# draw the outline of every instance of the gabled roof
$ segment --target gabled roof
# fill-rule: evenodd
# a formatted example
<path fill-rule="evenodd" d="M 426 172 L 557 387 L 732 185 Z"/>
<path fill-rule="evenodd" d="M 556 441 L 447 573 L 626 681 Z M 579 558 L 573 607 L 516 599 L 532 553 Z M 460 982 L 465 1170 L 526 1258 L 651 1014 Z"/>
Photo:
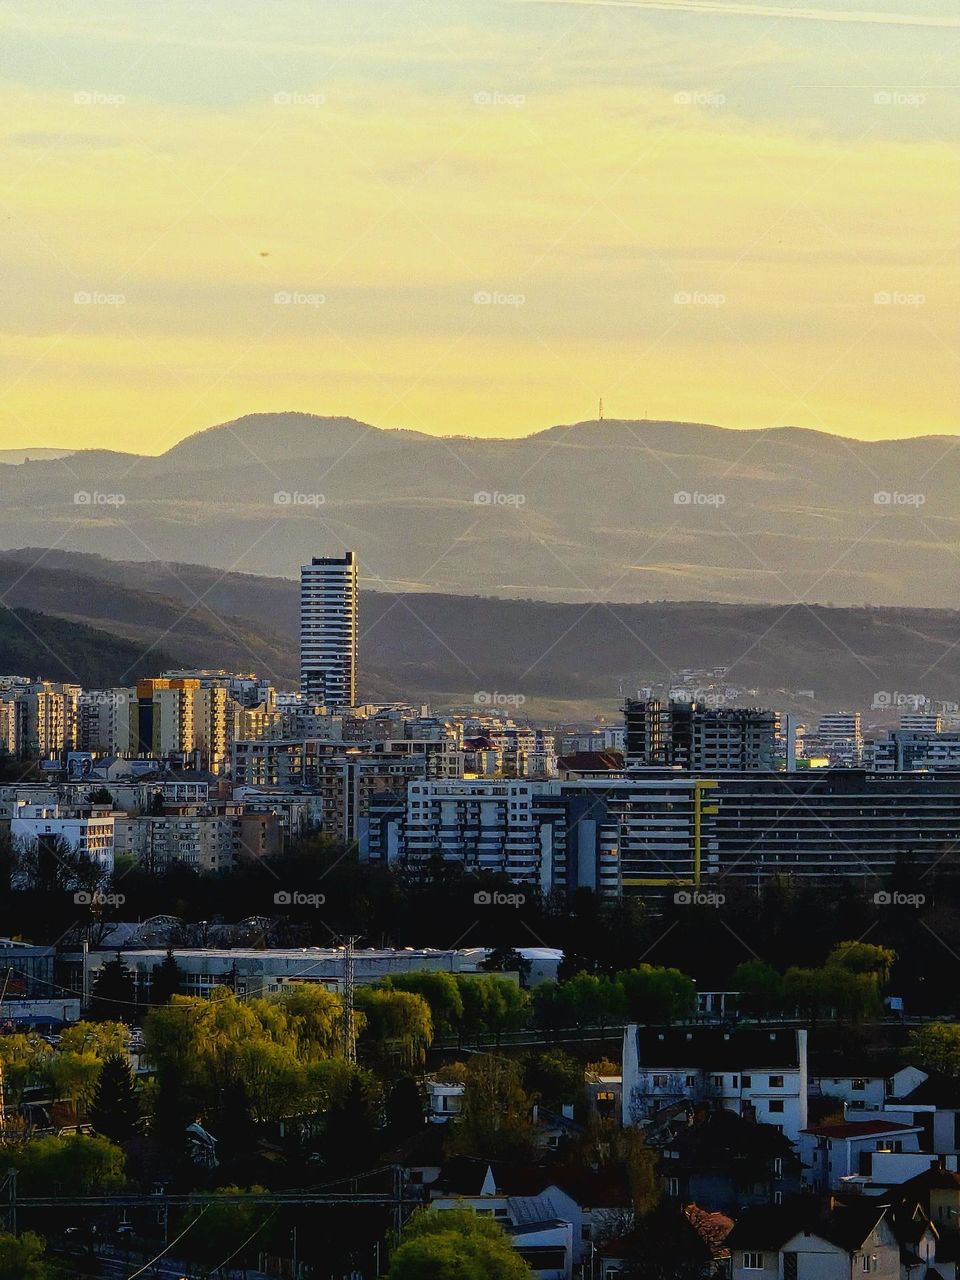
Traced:
<path fill-rule="evenodd" d="M 730 1030 L 711 1026 L 685 1026 L 661 1028 L 644 1026 L 637 1029 L 638 1062 L 641 1069 L 699 1067 L 709 1070 L 776 1069 L 798 1069 L 800 1056 L 797 1031 L 785 1028 L 739 1027 Z"/>
<path fill-rule="evenodd" d="M 932 1074 L 904 1097 L 897 1099 L 899 1103 L 934 1106 L 948 1110 L 960 1109 L 960 1079 L 939 1074 Z"/>
<path fill-rule="evenodd" d="M 468 1196 L 479 1196 L 491 1165 L 491 1161 L 465 1156 L 455 1156 L 443 1163 L 439 1176 L 434 1186 L 438 1189 L 450 1194 Z"/>
<path fill-rule="evenodd" d="M 862 1199 L 852 1203 L 836 1203 L 827 1209 L 821 1201 L 779 1206 L 759 1206 L 744 1210 L 726 1241 L 727 1246 L 778 1251 L 789 1241 L 802 1232 L 807 1232 L 849 1252 L 857 1251 L 888 1212 L 888 1206 Z"/>

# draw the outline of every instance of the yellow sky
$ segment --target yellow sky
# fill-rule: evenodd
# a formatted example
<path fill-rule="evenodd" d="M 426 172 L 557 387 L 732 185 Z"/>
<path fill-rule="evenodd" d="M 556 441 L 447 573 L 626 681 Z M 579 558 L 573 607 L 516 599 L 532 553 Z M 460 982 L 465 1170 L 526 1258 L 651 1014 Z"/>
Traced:
<path fill-rule="evenodd" d="M 476 24 L 448 2 L 387 20 L 374 5 L 300 6 L 222 8 L 218 1 L 198 19 L 185 5 L 164 24 L 127 3 L 84 25 L 30 5 L 8 34 L 15 57 L 0 99 L 0 272 L 5 283 L 0 383 L 0 446 L 110 446 L 155 454 L 190 432 L 250 411 L 298 409 L 441 433 L 514 435 L 594 416 L 602 394 L 607 416 L 687 419 L 748 428 L 790 423 L 870 438 L 956 431 L 958 243 L 957 89 L 949 90 L 944 33 L 553 6 L 495 6 Z"/>

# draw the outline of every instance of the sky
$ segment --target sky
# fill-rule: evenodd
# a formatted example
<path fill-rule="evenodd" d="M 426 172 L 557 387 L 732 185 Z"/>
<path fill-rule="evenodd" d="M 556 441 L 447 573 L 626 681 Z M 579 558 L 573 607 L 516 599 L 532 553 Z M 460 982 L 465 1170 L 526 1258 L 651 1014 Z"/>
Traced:
<path fill-rule="evenodd" d="M 958 432 L 960 220 L 960 20 L 953 0 L 823 0 L 801 5 L 715 0 L 270 0 L 166 0 L 162 3 L 0 0 L 0 281 L 0 447 L 102 447 L 158 454 L 189 433 L 249 412 L 301 410 L 448 435 L 513 436 L 598 416 L 671 419 L 753 428 L 792 424 L 866 439 Z"/>

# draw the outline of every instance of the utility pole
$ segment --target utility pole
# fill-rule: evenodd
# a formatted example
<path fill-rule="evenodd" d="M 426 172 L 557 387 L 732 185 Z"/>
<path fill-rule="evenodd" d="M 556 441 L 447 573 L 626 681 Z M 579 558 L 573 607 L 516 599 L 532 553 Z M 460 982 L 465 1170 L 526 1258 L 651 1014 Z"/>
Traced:
<path fill-rule="evenodd" d="M 356 1045 L 354 1007 L 354 946 L 357 939 L 353 936 L 347 936 L 344 941 L 344 963 L 342 997 L 342 1030 L 344 1057 L 349 1063 L 356 1063 Z"/>

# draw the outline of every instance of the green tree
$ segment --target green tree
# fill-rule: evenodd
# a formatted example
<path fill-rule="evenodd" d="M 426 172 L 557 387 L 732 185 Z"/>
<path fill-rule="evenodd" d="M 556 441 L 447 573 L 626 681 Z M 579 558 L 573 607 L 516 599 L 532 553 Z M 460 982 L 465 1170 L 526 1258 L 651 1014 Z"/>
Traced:
<path fill-rule="evenodd" d="M 627 1017 L 638 1022 L 671 1024 L 691 1016 L 696 1010 L 696 987 L 692 979 L 675 968 L 665 968 L 643 964 L 634 969 L 620 972 L 616 977 L 623 990 Z"/>
<path fill-rule="evenodd" d="M 533 1272 L 514 1249 L 500 1224 L 487 1216 L 482 1217 L 466 1209 L 435 1210 L 423 1209 L 414 1214 L 404 1230 L 401 1243 L 393 1255 L 387 1280 L 531 1280 Z"/>
<path fill-rule="evenodd" d="M 136 1086 L 128 1059 L 124 1056 L 115 1055 L 106 1059 L 100 1072 L 90 1111 L 90 1119 L 95 1130 L 118 1144 L 128 1140 L 136 1131 L 141 1117 Z"/>
<path fill-rule="evenodd" d="M 410 992 L 421 996 L 429 1005 L 432 1019 L 434 1034 L 440 1036 L 456 1034 L 460 1031 L 464 1013 L 463 996 L 454 975 L 441 971 L 417 971 L 412 973 L 392 975 L 382 980 L 377 986 Z"/>
<path fill-rule="evenodd" d="M 910 1033 L 908 1048 L 906 1054 L 907 1061 L 915 1063 L 928 1072 L 933 1072 L 955 1078 L 960 1077 L 960 1024 L 935 1022 L 918 1028 Z"/>
<path fill-rule="evenodd" d="M 351 1174 L 374 1167 L 378 1140 L 377 1110 L 375 1086 L 368 1074 L 356 1070 L 345 1094 L 333 1103 L 327 1113 L 321 1149 L 329 1169 Z"/>
<path fill-rule="evenodd" d="M 54 1270 L 44 1262 L 45 1241 L 34 1233 L 25 1233 L 17 1237 L 4 1233 L 0 1233 L 0 1280 L 53 1280 Z"/>
<path fill-rule="evenodd" d="M 881 989 L 889 980 L 890 972 L 897 957 L 895 951 L 881 946 L 858 941 L 841 941 L 831 952 L 826 961 L 828 967 L 839 966 L 855 974 L 873 976 Z"/>
<path fill-rule="evenodd" d="M 530 1056 L 525 1060 L 523 1068 L 523 1087 L 549 1108 L 558 1110 L 565 1104 L 574 1104 L 582 1101 L 584 1090 L 584 1071 L 582 1065 L 568 1054 L 558 1049 L 550 1049 Z"/>
<path fill-rule="evenodd" d="M 37 1034 L 0 1036 L 0 1063 L 2 1067 L 2 1079 L 7 1103 L 15 1112 L 19 1112 L 27 1088 L 40 1082 L 46 1077 L 47 1066 L 53 1052 L 52 1047 Z"/>
<path fill-rule="evenodd" d="M 130 1031 L 124 1023 L 113 1021 L 92 1022 L 80 1021 L 64 1029 L 61 1038 L 59 1048 L 61 1052 L 71 1052 L 81 1054 L 89 1053 L 101 1061 L 114 1056 L 125 1056 L 130 1042 Z"/>
<path fill-rule="evenodd" d="M 429 1003 L 421 996 L 411 992 L 373 987 L 358 987 L 355 996 L 355 1007 L 362 1016 L 358 1047 L 359 1056 L 373 1066 L 386 1070 L 397 1063 L 406 1068 L 422 1066 L 433 1037 L 433 1027 Z"/>
<path fill-rule="evenodd" d="M 758 959 L 752 959 L 740 964 L 734 972 L 732 980 L 733 989 L 739 993 L 738 1007 L 743 1013 L 760 1018 L 774 1014 L 782 1008 L 784 997 L 784 980 L 781 974 L 766 962 Z"/>
<path fill-rule="evenodd" d="M 151 1005 L 161 1005 L 169 1003 L 173 996 L 181 993 L 183 982 L 183 972 L 178 965 L 171 949 L 168 949 L 163 961 L 153 967 L 151 979 L 150 995 Z"/>
<path fill-rule="evenodd" d="M 527 1159 L 534 1153 L 537 1134 L 532 1119 L 533 1100 L 523 1087 L 519 1065 L 511 1059 L 486 1054 L 475 1057 L 467 1064 L 465 1087 L 461 1110 L 453 1128 L 450 1145 L 454 1153 L 477 1156 L 488 1159 Z"/>
<path fill-rule="evenodd" d="M 94 984 L 90 1002 L 91 1012 L 97 1019 L 121 1020 L 132 1017 L 136 1002 L 136 989 L 133 973 L 123 960 L 122 956 L 119 952 L 114 958 L 103 965 L 98 972 Z"/>
<path fill-rule="evenodd" d="M 229 1259 L 232 1267 L 248 1267 L 262 1245 L 263 1234 L 272 1216 L 268 1207 L 259 1205 L 254 1201 L 244 1199 L 235 1204 L 225 1203 L 210 1204 L 205 1210 L 191 1210 L 183 1225 L 198 1222 L 198 1229 L 187 1234 L 190 1254 L 217 1269 Z M 230 1185 L 216 1189 L 216 1195 L 241 1197 L 264 1195 L 266 1188 L 259 1186 L 246 1188 Z"/>
<path fill-rule="evenodd" d="M 19 1170 L 18 1187 L 23 1194 L 40 1195 L 80 1196 L 121 1190 L 125 1184 L 125 1158 L 122 1150 L 103 1135 L 72 1134 L 64 1137 L 49 1136 L 31 1140 L 9 1153 L 10 1162 Z"/>

